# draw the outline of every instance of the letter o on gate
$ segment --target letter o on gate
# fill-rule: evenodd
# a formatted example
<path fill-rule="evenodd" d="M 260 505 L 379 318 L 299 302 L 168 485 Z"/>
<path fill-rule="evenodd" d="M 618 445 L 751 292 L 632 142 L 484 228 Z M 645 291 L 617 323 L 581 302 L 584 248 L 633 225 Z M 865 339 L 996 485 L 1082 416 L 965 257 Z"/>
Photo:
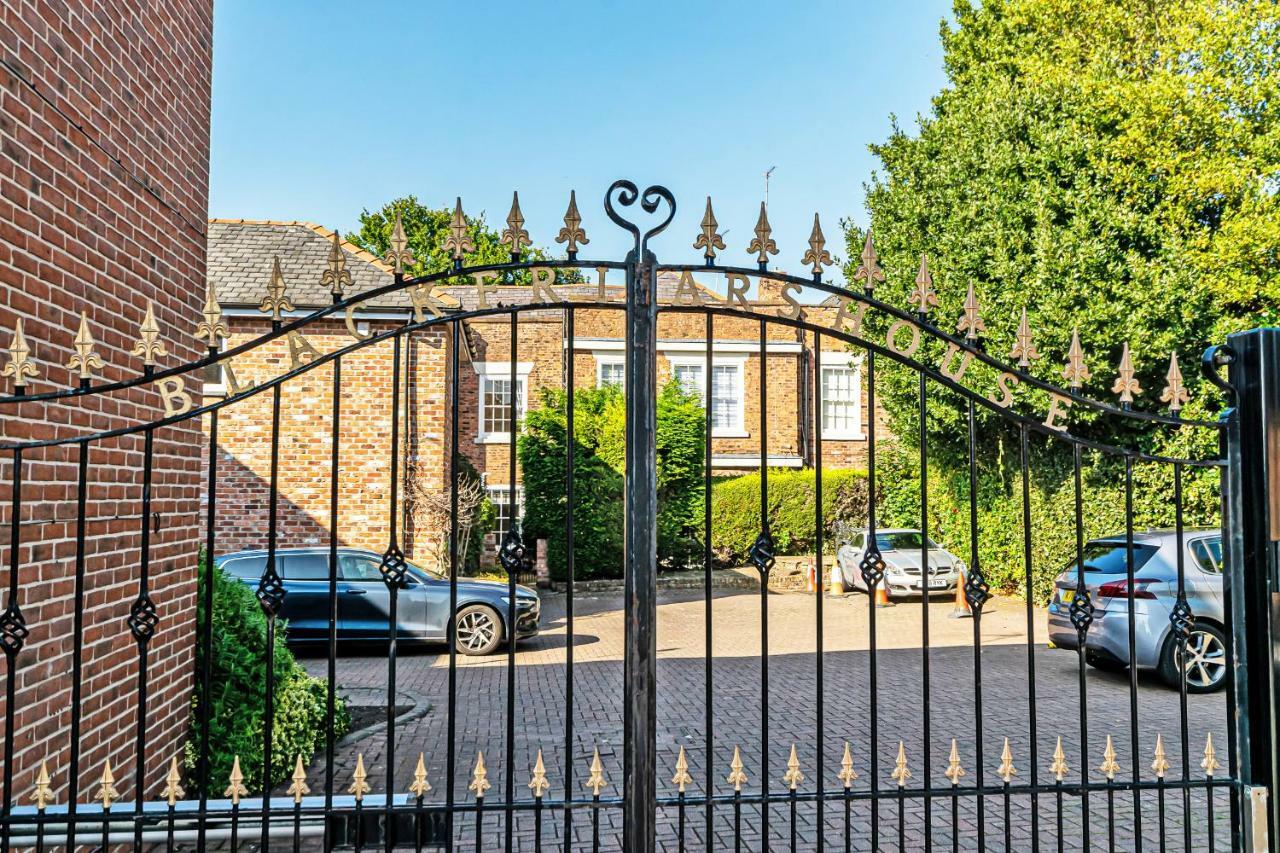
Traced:
<path fill-rule="evenodd" d="M 896 353 L 905 356 L 912 356 L 920 346 L 921 341 L 920 330 L 913 324 L 904 320 L 899 320 L 891 324 L 886 333 L 886 342 L 889 348 Z M 899 332 L 904 329 L 909 330 L 912 335 L 910 343 L 907 347 L 899 347 L 898 342 Z"/>

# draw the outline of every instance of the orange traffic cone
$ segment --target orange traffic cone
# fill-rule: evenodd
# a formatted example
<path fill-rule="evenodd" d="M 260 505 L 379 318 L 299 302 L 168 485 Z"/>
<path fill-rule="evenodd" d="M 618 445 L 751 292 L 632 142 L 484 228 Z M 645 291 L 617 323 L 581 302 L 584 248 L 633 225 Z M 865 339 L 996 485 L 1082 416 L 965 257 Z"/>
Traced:
<path fill-rule="evenodd" d="M 971 618 L 973 614 L 969 605 L 965 592 L 965 573 L 961 571 L 956 587 L 953 609 L 949 615 L 952 618 Z"/>
<path fill-rule="evenodd" d="M 811 593 L 815 591 L 817 585 L 816 578 L 816 569 L 814 561 L 809 560 L 806 573 L 806 591 Z"/>
<path fill-rule="evenodd" d="M 845 593 L 841 570 L 838 564 L 834 564 L 831 568 L 829 590 L 831 595 L 836 596 L 843 596 Z"/>
<path fill-rule="evenodd" d="M 889 599 L 886 588 L 883 584 L 876 584 L 874 595 L 875 607 L 880 608 L 895 606 L 894 602 Z"/>

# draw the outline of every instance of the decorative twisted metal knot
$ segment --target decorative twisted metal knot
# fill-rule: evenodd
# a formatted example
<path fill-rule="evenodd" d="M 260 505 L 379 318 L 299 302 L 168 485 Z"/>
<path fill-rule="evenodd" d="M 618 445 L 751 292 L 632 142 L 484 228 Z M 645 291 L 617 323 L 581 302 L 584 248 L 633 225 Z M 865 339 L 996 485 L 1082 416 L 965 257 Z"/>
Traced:
<path fill-rule="evenodd" d="M 136 640 L 143 644 L 152 638 L 159 623 L 156 606 L 148 593 L 144 592 L 133 603 L 127 623 Z"/>
<path fill-rule="evenodd" d="M 514 525 L 507 532 L 498 553 L 498 561 L 509 575 L 518 573 L 525 565 L 527 558 L 526 550 Z"/>
<path fill-rule="evenodd" d="M 385 583 L 390 587 L 398 587 L 407 573 L 407 563 L 401 549 L 394 542 L 388 548 L 384 554 L 379 565 L 379 570 Z"/>
<path fill-rule="evenodd" d="M 751 563 L 755 566 L 762 576 L 767 575 L 775 565 L 775 542 L 768 528 L 762 530 L 755 541 L 749 549 L 748 554 Z"/>
<path fill-rule="evenodd" d="M 1085 587 L 1080 584 L 1069 608 L 1070 620 L 1080 635 L 1085 634 L 1094 620 L 1095 608 Z"/>
<path fill-rule="evenodd" d="M 11 603 L 0 616 L 0 648 L 8 655 L 16 654 L 23 646 L 26 638 L 30 633 L 21 610 L 16 603 Z"/>
<path fill-rule="evenodd" d="M 1194 616 L 1188 603 L 1184 592 L 1180 592 L 1171 611 L 1170 619 L 1173 635 L 1178 643 L 1185 644 L 1195 624 Z"/>
<path fill-rule="evenodd" d="M 859 569 L 865 584 L 869 589 L 873 588 L 883 580 L 887 566 L 874 540 L 865 553 L 859 565 Z"/>
<path fill-rule="evenodd" d="M 971 610 L 975 613 L 979 613 L 990 598 L 990 586 L 983 575 L 976 560 L 969 572 L 965 573 L 964 590 L 966 599 Z"/>
<path fill-rule="evenodd" d="M 285 594 L 284 584 L 273 566 L 269 565 L 260 580 L 255 595 L 261 607 L 268 616 L 273 616 L 277 615 L 282 605 Z"/>

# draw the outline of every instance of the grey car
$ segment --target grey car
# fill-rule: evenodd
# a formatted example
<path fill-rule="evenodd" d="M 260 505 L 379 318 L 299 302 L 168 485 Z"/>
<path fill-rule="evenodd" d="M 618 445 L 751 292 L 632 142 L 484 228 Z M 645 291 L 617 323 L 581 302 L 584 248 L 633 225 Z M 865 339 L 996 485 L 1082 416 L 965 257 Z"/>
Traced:
<path fill-rule="evenodd" d="M 280 616 L 288 621 L 287 641 L 292 645 L 304 646 L 328 643 L 330 631 L 330 565 L 328 548 L 289 548 L 276 551 L 276 566 L 285 590 Z M 338 549 L 336 592 L 337 612 L 336 637 L 343 642 L 387 642 L 389 635 L 390 591 L 379 570 L 382 556 L 373 551 L 344 547 Z M 496 651 L 508 635 L 509 601 L 507 584 L 494 581 L 464 578 L 457 581 L 457 623 L 455 641 L 458 652 L 468 655 L 486 655 Z M 410 563 L 397 596 L 397 641 L 445 642 L 449 615 L 450 585 L 448 578 Z M 229 575 L 256 589 L 266 565 L 266 550 L 243 551 L 218 557 L 214 563 Z M 516 586 L 516 640 L 534 636 L 539 630 L 540 598 L 532 588 Z"/>
<path fill-rule="evenodd" d="M 1133 663 L 1144 669 L 1154 669 L 1171 687 L 1180 685 L 1179 655 L 1170 620 L 1178 589 L 1178 536 L 1171 530 L 1155 530 L 1134 534 L 1133 557 L 1134 584 L 1133 601 L 1135 638 Z M 1224 623 L 1222 536 L 1219 530 L 1188 530 L 1183 532 L 1182 551 L 1185 595 L 1194 618 L 1184 665 L 1188 692 L 1207 693 L 1224 686 L 1227 670 Z M 1085 636 L 1085 659 L 1091 665 L 1102 670 L 1124 670 L 1130 666 L 1128 631 L 1129 599 L 1125 536 L 1119 535 L 1088 541 L 1083 550 L 1083 581 L 1096 612 Z M 1070 618 L 1070 606 L 1076 597 L 1080 573 L 1074 560 L 1056 579 L 1053 598 L 1048 609 L 1049 637 L 1056 647 L 1079 651 L 1079 635 Z"/>
<path fill-rule="evenodd" d="M 930 539 L 926 540 L 918 529 L 877 529 L 875 535 L 878 548 L 886 567 L 884 585 L 890 598 L 921 594 L 923 584 L 927 582 L 928 591 L 942 593 L 954 590 L 965 568 L 963 562 Z M 869 531 L 865 528 L 852 531 L 848 542 L 837 550 L 837 561 L 845 588 L 868 590 L 859 567 L 871 541 Z M 920 567 L 927 540 L 928 560 L 927 579 L 922 579 Z"/>

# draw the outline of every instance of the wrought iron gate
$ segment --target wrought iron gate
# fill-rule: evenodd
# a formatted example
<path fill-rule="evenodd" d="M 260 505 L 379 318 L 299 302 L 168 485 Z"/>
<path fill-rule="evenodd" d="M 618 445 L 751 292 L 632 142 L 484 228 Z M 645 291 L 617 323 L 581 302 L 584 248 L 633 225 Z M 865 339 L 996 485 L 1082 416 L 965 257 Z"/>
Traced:
<path fill-rule="evenodd" d="M 677 203 L 669 190 L 617 181 L 604 196 L 606 215 L 634 237 L 623 262 L 578 259 L 587 235 L 575 201 L 559 234 L 568 256 L 554 261 L 520 260 L 529 239 L 517 204 L 507 224 L 511 264 L 466 266 L 471 247 L 460 201 L 449 241 L 453 268 L 413 279 L 402 272 L 412 259 L 398 221 L 388 259 L 395 283 L 367 293 L 345 293 L 342 264 L 330 259 L 333 306 L 295 317 L 278 275 L 263 302 L 272 332 L 226 348 L 227 326 L 212 290 L 198 332 L 210 350 L 199 362 L 162 368 L 160 332 L 148 315 L 136 351 L 144 365 L 135 377 L 94 384 L 103 365 L 86 324 L 76 338 L 78 388 L 33 390 L 37 369 L 19 325 L 2 372 L 13 384 L 0 403 L 17 423 L 26 407 L 74 406 L 87 399 L 162 404 L 164 416 L 103 433 L 68 424 L 3 446 L 8 503 L 8 594 L 0 631 L 6 661 L 2 847 L 48 849 L 66 845 L 283 846 L 523 849 L 576 845 L 626 849 L 865 849 L 969 849 L 1266 849 L 1276 827 L 1278 663 L 1277 544 L 1280 540 L 1280 330 L 1243 333 L 1204 354 L 1204 375 L 1228 397 L 1218 422 L 1182 418 L 1186 390 L 1174 359 L 1159 412 L 1134 408 L 1137 385 L 1126 347 L 1112 405 L 1081 393 L 1089 373 L 1078 339 L 1069 353 L 1065 388 L 1034 378 L 1027 369 L 1039 354 L 1025 313 L 1009 366 L 983 349 L 979 303 L 971 290 L 956 335 L 933 320 L 933 280 L 922 262 L 909 311 L 875 297 L 884 276 L 869 235 L 850 289 L 825 277 L 832 260 L 816 217 L 802 277 L 768 270 L 777 249 L 763 205 L 750 247 L 756 266 L 728 266 L 709 199 L 697 242 L 700 264 L 660 264 L 649 245 L 673 220 Z M 564 622 L 567 636 L 559 732 L 527 734 L 516 687 L 521 668 L 514 640 L 506 643 L 500 752 L 464 752 L 459 743 L 458 579 L 458 464 L 450 464 L 453 528 L 449 531 L 447 691 L 432 701 L 444 718 L 441 740 L 425 744 L 412 777 L 398 775 L 398 600 L 410 567 L 397 526 L 407 343 L 414 334 L 437 329 L 457 343 L 471 319 L 510 317 L 511 418 L 515 418 L 520 316 L 561 311 L 567 335 L 564 388 L 573 401 L 575 318 L 596 310 L 625 316 L 625 568 L 621 778 L 612 780 L 597 748 L 588 762 L 575 720 L 575 701 L 574 406 L 567 406 Z M 163 688 L 148 679 L 148 656 L 165 612 L 180 615 L 195 602 L 157 600 L 151 549 L 164 524 L 152 511 L 158 442 L 182 425 L 204 422 L 202 614 L 212 613 L 214 560 L 219 550 L 219 431 L 233 407 L 266 396 L 271 426 L 264 570 L 256 589 L 273 649 L 286 587 L 275 565 L 283 390 L 325 365 L 331 372 L 328 565 L 327 728 L 316 768 L 299 759 L 289 789 L 249 798 L 238 759 L 228 779 L 211 778 L 209 707 L 196 706 L 186 756 L 153 754 L 148 700 Z M 960 696 L 937 696 L 939 650 L 930 646 L 929 541 L 920 540 L 920 656 L 907 664 L 919 696 L 901 695 L 901 654 L 885 648 L 874 594 L 865 599 L 869 647 L 851 683 L 848 661 L 824 654 L 822 583 L 814 594 L 813 717 L 803 737 L 779 739 L 788 722 L 771 702 L 768 584 L 778 549 L 770 526 L 768 332 L 778 326 L 810 337 L 816 362 L 801 380 L 821 413 L 823 339 L 864 354 L 867 397 L 868 534 L 858 573 L 872 594 L 896 583 L 879 544 L 876 370 L 906 370 L 918 376 L 920 530 L 929 531 L 928 447 L 930 407 L 958 408 L 967 442 L 970 544 L 961 596 L 972 614 L 972 679 Z M 658 320 L 663 313 L 698 315 L 705 322 L 705 384 L 710 389 L 716 324 L 731 318 L 759 323 L 760 528 L 749 556 L 758 574 L 760 649 L 752 741 L 729 743 L 716 736 L 724 707 L 713 658 L 712 407 L 707 390 L 702 548 L 703 717 L 680 722 L 687 736 L 678 742 L 659 715 L 657 422 Z M 387 341 L 392 345 L 389 536 L 379 568 L 389 593 L 385 734 L 373 774 L 335 739 L 343 357 Z M 1178 651 L 1180 690 L 1145 699 L 1137 666 L 1127 668 L 1127 707 L 1102 732 L 1090 725 L 1087 637 L 1103 616 L 1085 575 L 1085 471 L 1093 457 L 1116 460 L 1122 474 L 1124 583 L 1106 594 L 1119 603 L 1132 661 L 1145 581 L 1135 567 L 1134 474 L 1151 467 L 1169 470 L 1177 572 L 1168 636 Z M 978 552 L 977 474 L 980 415 L 997 416 L 1016 436 L 1026 602 L 1025 682 L 1015 691 L 984 676 L 983 619 L 992 594 Z M 1041 445 L 1059 445 L 1069 454 L 1076 578 L 1058 604 L 1077 635 L 1077 719 L 1044 721 L 1033 585 L 1032 460 Z M 1222 509 L 1226 704 L 1190 704 L 1187 671 L 1209 652 L 1187 647 L 1199 624 L 1186 592 L 1184 481 L 1203 470 L 1221 472 Z M 115 689 L 131 697 L 133 771 L 82 762 L 84 715 L 115 711 L 80 707 L 86 631 L 104 625 L 132 634 L 137 657 Z M 85 585 L 93 469 L 133 465 L 141 490 L 118 510 L 135 528 L 138 563 L 119 567 L 131 595 L 110 597 Z M 74 622 L 64 650 L 39 678 L 71 681 L 67 726 L 18 725 L 22 703 L 40 694 L 17 686 L 32 625 L 26 613 L 63 598 Z M 200 403 L 187 380 L 274 342 L 288 341 L 290 365 L 253 385 L 231 380 L 226 398 Z M 1124 444 L 1124 424 L 1219 434 L 1221 453 L 1210 458 L 1170 458 Z M 661 272 L 726 276 L 730 286 L 721 303 L 657 298 Z M 513 522 L 497 555 L 509 581 L 503 625 L 517 625 L 517 575 L 527 571 L 530 545 Z M 363 303 L 395 292 L 407 295 L 406 320 L 366 334 L 352 320 Z M 816 576 L 826 576 L 822 429 L 814 428 Z M 448 354 L 449 460 L 459 460 L 459 345 Z M 783 286 L 783 310 L 764 313 L 749 306 L 740 287 L 762 276 Z M 535 300 L 519 305 L 487 304 L 511 275 L 533 273 Z M 437 285 L 474 281 L 480 304 L 473 309 L 441 311 Z M 328 352 L 319 352 L 301 333 L 345 318 L 351 340 Z M 275 657 L 267 655 L 263 774 L 272 766 Z M 819 324 L 794 297 L 803 287 L 834 298 L 835 324 Z M 204 615 L 186 646 L 203 648 L 202 696 L 209 697 L 213 621 Z M 71 511 L 36 524 L 30 507 L 52 482 Z M 75 566 L 67 585 L 42 585 L 38 564 L 65 558 Z M 599 283 L 557 293 L 553 270 L 595 272 Z M 971 365 L 990 374 L 990 395 L 965 384 Z M 516 484 L 517 429 L 509 428 L 509 484 Z M 645 230 L 623 214 L 635 205 L 658 220 Z M 1029 389 L 1045 407 L 1031 415 L 1013 388 Z M 1079 410 L 1096 414 L 1102 426 L 1077 430 Z M 608 275 L 621 276 L 625 298 L 610 298 Z M 98 622 L 103 601 L 121 606 Z M 1154 709 L 1167 730 L 1147 725 Z M 58 540 L 31 541 L 31 528 Z"/>

